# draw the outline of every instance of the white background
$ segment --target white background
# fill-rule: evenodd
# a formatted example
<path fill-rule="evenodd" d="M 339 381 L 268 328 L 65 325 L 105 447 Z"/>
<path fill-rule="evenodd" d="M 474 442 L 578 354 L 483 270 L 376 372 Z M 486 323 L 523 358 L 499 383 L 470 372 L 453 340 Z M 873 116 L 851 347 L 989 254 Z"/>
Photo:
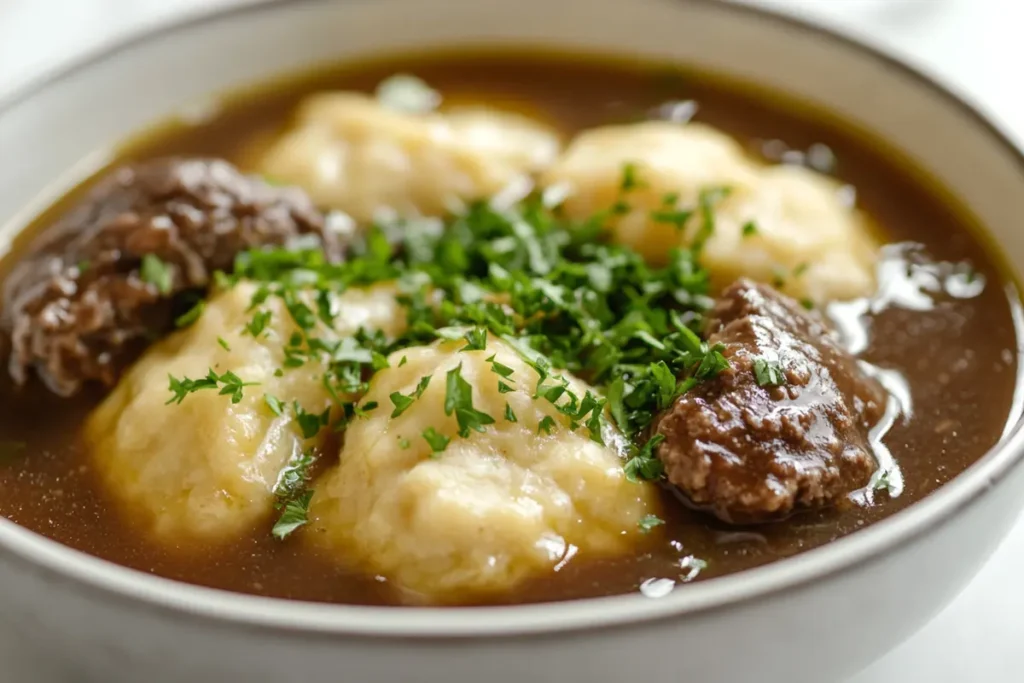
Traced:
<path fill-rule="evenodd" d="M 1024 64 L 1024 3 L 1017 0 L 749 0 L 751 4 L 770 5 L 838 27 L 891 49 L 923 70 L 933 73 L 978 104 L 1018 141 L 1024 142 L 1024 85 L 1020 74 Z M 934 683 L 1016 683 L 1024 679 L 1024 523 L 1020 524 L 978 577 L 950 607 L 920 633 L 854 679 L 853 683 L 905 683 L 923 681 Z M 245 0 L 0 0 L 0 96 L 44 71 L 57 67 L 72 54 L 161 19 L 205 6 Z M 0 678 L 34 680 L 28 671 L 19 676 L 8 669 Z"/>

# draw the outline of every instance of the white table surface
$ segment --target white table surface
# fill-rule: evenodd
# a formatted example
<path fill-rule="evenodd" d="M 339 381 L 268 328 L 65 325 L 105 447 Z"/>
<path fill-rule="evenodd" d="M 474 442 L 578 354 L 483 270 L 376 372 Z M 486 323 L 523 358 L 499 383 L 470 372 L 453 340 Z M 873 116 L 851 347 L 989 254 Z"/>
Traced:
<path fill-rule="evenodd" d="M 1021 85 L 1020 68 L 1024 63 L 1024 3 L 1017 0 L 748 0 L 753 4 L 770 5 L 836 26 L 890 48 L 920 68 L 942 78 L 981 107 L 1019 141 L 1024 142 L 1024 90 Z M 1024 519 L 974 581 L 952 605 L 921 632 L 853 679 L 852 683 L 928 682 L 933 683 L 1018 683 L 1024 677 Z M 55 66 L 77 52 L 163 18 L 204 5 L 233 0 L 0 0 L 0 94 Z M 15 672 L 3 666 L 3 647 L 0 643 L 0 680 L 35 681 L 30 672 Z"/>

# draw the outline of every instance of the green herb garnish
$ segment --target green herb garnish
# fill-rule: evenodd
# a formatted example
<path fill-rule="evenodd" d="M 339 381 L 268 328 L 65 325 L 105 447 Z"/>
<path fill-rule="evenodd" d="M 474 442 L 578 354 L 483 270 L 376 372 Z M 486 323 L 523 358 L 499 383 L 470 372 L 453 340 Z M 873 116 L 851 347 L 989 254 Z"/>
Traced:
<path fill-rule="evenodd" d="M 299 528 L 308 523 L 308 511 L 311 500 L 314 494 L 314 490 L 305 490 L 302 494 L 284 504 L 282 513 L 272 528 L 272 535 L 278 540 L 284 540 Z"/>
<path fill-rule="evenodd" d="M 272 317 L 272 312 L 268 310 L 257 312 L 249 322 L 245 325 L 245 329 L 253 338 L 258 338 L 267 327 Z"/>
<path fill-rule="evenodd" d="M 264 400 L 266 404 L 275 415 L 282 416 L 285 409 L 284 404 L 276 397 L 270 394 L 264 394 Z"/>
<path fill-rule="evenodd" d="M 154 286 L 160 294 L 166 295 L 172 291 L 172 287 L 173 275 L 171 267 L 157 256 L 153 254 L 147 254 L 142 257 L 140 272 L 140 276 L 143 281 Z"/>
<path fill-rule="evenodd" d="M 202 390 L 220 388 L 219 394 L 230 396 L 231 402 L 236 404 L 241 401 L 243 388 L 247 386 L 257 386 L 259 382 L 245 382 L 234 373 L 230 371 L 220 374 L 211 368 L 206 376 L 198 379 L 190 379 L 186 377 L 178 379 L 169 374 L 169 386 L 172 396 L 166 403 L 181 404 L 187 395 Z"/>
<path fill-rule="evenodd" d="M 638 521 L 638 528 L 642 534 L 648 534 L 655 528 L 664 524 L 664 520 L 652 514 L 647 514 Z"/>
<path fill-rule="evenodd" d="M 205 308 L 205 301 L 199 299 L 193 307 L 175 319 L 175 326 L 178 328 L 182 328 L 187 327 L 195 323 L 201 316 Z"/>
<path fill-rule="evenodd" d="M 444 436 L 436 431 L 433 427 L 429 427 L 421 434 L 431 448 L 432 455 L 436 456 L 444 451 L 450 442 L 450 438 Z"/>
<path fill-rule="evenodd" d="M 446 415 L 455 415 L 458 425 L 458 435 L 464 438 L 469 436 L 471 430 L 483 433 L 485 425 L 494 424 L 494 419 L 489 415 L 474 408 L 472 398 L 472 386 L 461 376 L 462 363 L 447 373 L 446 391 L 444 405 L 444 411 Z"/>
<path fill-rule="evenodd" d="M 550 434 L 554 428 L 556 424 L 555 420 L 550 416 L 546 416 L 539 422 L 537 432 L 542 433 Z"/>
<path fill-rule="evenodd" d="M 786 383 L 786 377 L 784 372 L 778 362 L 762 358 L 755 358 L 753 368 L 757 384 L 762 387 L 780 386 Z"/>

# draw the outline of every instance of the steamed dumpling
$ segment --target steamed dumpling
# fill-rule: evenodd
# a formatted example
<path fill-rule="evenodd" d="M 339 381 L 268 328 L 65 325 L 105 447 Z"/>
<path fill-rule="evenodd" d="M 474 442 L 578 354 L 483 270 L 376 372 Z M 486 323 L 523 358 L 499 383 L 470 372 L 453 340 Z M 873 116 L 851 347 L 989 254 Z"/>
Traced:
<path fill-rule="evenodd" d="M 316 482 L 311 511 L 313 523 L 305 538 L 329 549 L 342 562 L 353 562 L 365 571 L 381 575 L 426 601 L 445 601 L 477 593 L 506 590 L 528 578 L 552 572 L 562 561 L 628 552 L 636 538 L 638 521 L 655 507 L 652 485 L 627 481 L 617 447 L 622 437 L 606 426 L 604 447 L 591 439 L 585 426 L 571 432 L 566 418 L 547 400 L 532 398 L 539 375 L 507 344 L 491 337 L 484 351 L 458 351 L 466 342 L 443 342 L 396 352 L 389 360 L 391 367 L 376 374 L 365 400 L 381 403 L 367 418 L 354 421 L 347 430 L 339 464 Z M 461 375 L 472 387 L 473 407 L 493 417 L 495 423 L 460 439 L 455 416 L 444 415 L 447 372 L 461 365 Z M 431 377 L 426 391 L 402 415 L 391 419 L 392 391 L 410 395 L 424 376 Z M 490 357 L 511 369 L 511 392 L 499 393 L 499 376 L 492 371 Z M 431 428 L 452 441 L 435 458 L 423 432 Z M 582 399 L 588 387 L 571 377 L 568 387 Z M 549 433 L 539 428 L 545 418 L 555 421 Z M 518 421 L 506 419 L 506 403 Z"/>
<path fill-rule="evenodd" d="M 444 113 L 410 113 L 390 109 L 369 96 L 338 92 L 313 95 L 300 106 L 296 126 L 275 144 L 262 160 L 261 171 L 273 179 L 303 187 L 318 204 L 345 212 L 360 223 L 370 221 L 382 209 L 394 210 L 399 216 L 442 215 L 465 201 L 491 197 L 549 164 L 559 150 L 557 134 L 538 123 L 517 114 L 481 108 L 454 109 Z"/>
<path fill-rule="evenodd" d="M 695 211 L 680 231 L 670 218 L 679 209 L 695 209 L 703 191 L 727 187 L 730 194 L 714 202 L 715 229 L 704 245 L 703 262 L 719 288 L 743 276 L 775 284 L 791 296 L 808 298 L 817 303 L 868 295 L 874 290 L 874 266 L 877 248 L 861 215 L 843 204 L 838 183 L 807 168 L 788 166 L 767 166 L 754 162 L 734 140 L 707 125 L 649 122 L 593 129 L 580 134 L 542 177 L 543 183 L 569 193 L 563 208 L 570 218 L 584 219 L 623 200 L 632 210 L 611 222 L 616 240 L 641 252 L 650 262 L 664 262 L 670 248 L 690 244 L 701 229 L 701 211 Z M 631 163 L 635 170 L 636 187 L 623 193 L 624 168 Z"/>
<path fill-rule="evenodd" d="M 296 327 L 278 296 L 269 298 L 261 308 L 271 312 L 270 324 L 258 339 L 242 331 L 254 314 L 249 309 L 255 286 L 244 282 L 211 298 L 198 321 L 150 348 L 88 419 L 85 434 L 97 470 L 108 491 L 139 528 L 149 527 L 157 538 L 172 543 L 187 537 L 209 540 L 226 539 L 243 532 L 272 511 L 274 485 L 284 464 L 310 446 L 293 424 L 293 410 L 275 416 L 264 400 L 266 394 L 297 403 L 308 412 L 321 412 L 331 404 L 321 380 L 322 367 L 314 362 L 274 375 L 283 365 L 285 344 Z M 368 290 L 349 290 L 337 299 L 337 330 L 320 329 L 319 336 L 350 334 L 361 326 L 397 333 L 404 320 L 395 302 L 393 286 L 381 285 Z M 170 396 L 167 376 L 197 378 L 205 376 L 211 367 L 219 373 L 230 370 L 244 381 L 260 383 L 245 388 L 238 404 L 214 390 L 195 391 L 178 404 L 165 405 Z"/>

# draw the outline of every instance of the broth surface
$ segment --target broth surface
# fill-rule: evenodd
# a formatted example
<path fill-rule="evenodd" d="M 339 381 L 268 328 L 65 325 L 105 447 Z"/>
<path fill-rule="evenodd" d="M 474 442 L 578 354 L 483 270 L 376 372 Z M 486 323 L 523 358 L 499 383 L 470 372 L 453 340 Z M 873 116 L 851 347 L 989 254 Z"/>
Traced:
<path fill-rule="evenodd" d="M 666 524 L 646 538 L 644 552 L 614 561 L 572 562 L 552 576 L 505 595 L 466 598 L 469 603 L 536 602 L 642 591 L 654 595 L 664 587 L 655 580 L 702 580 L 750 568 L 828 543 L 919 501 L 972 464 L 998 441 L 1011 415 L 1017 374 L 1016 289 L 1008 284 L 961 214 L 887 157 L 880 148 L 807 112 L 713 78 L 654 66 L 633 66 L 590 59 L 511 53 L 456 53 L 369 63 L 326 70 L 226 100 L 207 121 L 172 123 L 120 150 L 116 163 L 168 155 L 217 156 L 250 170 L 256 155 L 288 122 L 296 104 L 305 94 L 328 89 L 370 90 L 394 73 L 414 73 L 444 94 L 447 101 L 483 102 L 514 109 L 553 123 L 564 136 L 597 125 L 641 120 L 697 103 L 696 120 L 716 126 L 775 162 L 786 150 L 813 150 L 809 158 L 821 157 L 825 146 L 835 155 L 835 175 L 855 188 L 857 204 L 879 227 L 885 243 L 917 242 L 932 261 L 967 265 L 972 271 L 961 282 L 981 293 L 965 298 L 939 294 L 925 311 L 892 306 L 864 318 L 870 339 L 860 358 L 906 379 L 912 401 L 911 413 L 899 418 L 883 439 L 902 471 L 906 486 L 898 497 L 878 490 L 872 505 L 795 516 L 784 522 L 743 528 L 731 527 L 666 499 Z M 98 391 L 68 401 L 48 394 L 39 384 L 15 391 L 6 377 L 0 391 L 0 488 L 0 515 L 70 546 L 132 568 L 196 584 L 284 598 L 363 604 L 408 604 L 411 600 L 380 578 L 352 575 L 305 544 L 276 542 L 268 532 L 271 521 L 224 547 L 167 549 L 147 539 L 106 498 L 76 437 L 80 424 L 102 396 Z M 51 223 L 80 194 L 77 189 L 25 231 L 26 236 Z M 901 281 L 898 253 L 893 283 Z M 4 269 L 19 256 L 16 246 Z"/>

